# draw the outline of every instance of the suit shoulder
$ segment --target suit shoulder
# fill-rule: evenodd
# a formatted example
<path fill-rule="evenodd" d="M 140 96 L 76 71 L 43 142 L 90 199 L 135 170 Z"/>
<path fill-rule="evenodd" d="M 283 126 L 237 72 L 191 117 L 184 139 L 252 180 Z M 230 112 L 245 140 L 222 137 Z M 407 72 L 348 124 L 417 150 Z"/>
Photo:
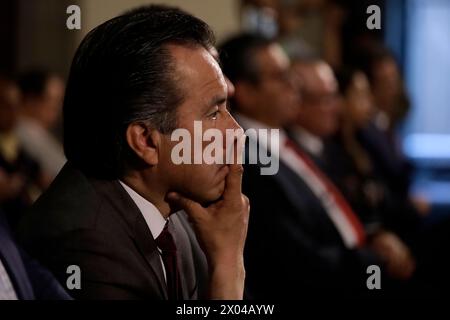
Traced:
<path fill-rule="evenodd" d="M 103 202 L 94 189 L 89 180 L 85 175 L 68 164 L 66 164 L 50 186 L 33 205 L 25 215 L 20 224 L 18 231 L 20 238 L 43 237 L 51 238 L 69 232 L 81 229 L 88 229 L 94 227 Z"/>

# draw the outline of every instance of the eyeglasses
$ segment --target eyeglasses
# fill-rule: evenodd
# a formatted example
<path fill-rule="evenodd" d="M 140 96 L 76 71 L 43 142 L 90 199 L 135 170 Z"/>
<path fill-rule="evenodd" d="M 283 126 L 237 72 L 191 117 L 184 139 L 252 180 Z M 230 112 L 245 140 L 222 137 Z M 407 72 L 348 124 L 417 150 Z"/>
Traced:
<path fill-rule="evenodd" d="M 289 71 L 274 71 L 276 72 L 272 72 L 262 73 L 260 75 L 260 80 L 264 80 L 275 81 L 281 83 L 285 85 L 290 85 L 292 86 L 296 84 L 296 78 L 295 74 Z"/>
<path fill-rule="evenodd" d="M 308 104 L 312 105 L 316 105 L 325 106 L 336 103 L 338 101 L 339 95 L 336 93 L 320 93 L 302 92 L 302 100 Z"/>

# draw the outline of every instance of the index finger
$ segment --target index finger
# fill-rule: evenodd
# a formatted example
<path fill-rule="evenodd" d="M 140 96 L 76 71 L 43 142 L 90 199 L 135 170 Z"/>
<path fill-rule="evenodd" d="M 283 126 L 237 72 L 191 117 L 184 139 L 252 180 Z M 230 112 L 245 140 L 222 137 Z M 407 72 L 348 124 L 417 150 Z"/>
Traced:
<path fill-rule="evenodd" d="M 224 194 L 224 199 L 231 197 L 240 197 L 242 193 L 242 178 L 244 169 L 242 163 L 242 157 L 245 144 L 246 135 L 242 133 L 234 142 L 233 146 L 235 158 L 233 160 L 231 164 L 229 164 L 229 172 L 226 177 L 225 189 Z"/>

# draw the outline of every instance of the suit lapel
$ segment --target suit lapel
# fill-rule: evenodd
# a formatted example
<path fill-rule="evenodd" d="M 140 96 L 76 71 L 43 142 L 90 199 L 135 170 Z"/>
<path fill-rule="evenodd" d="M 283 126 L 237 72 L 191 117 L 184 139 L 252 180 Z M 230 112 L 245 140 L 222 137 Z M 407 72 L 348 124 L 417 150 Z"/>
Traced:
<path fill-rule="evenodd" d="M 178 268 L 180 272 L 181 281 L 182 285 L 182 295 L 184 300 L 192 299 L 196 297 L 197 287 L 197 279 L 193 267 L 194 263 L 192 255 L 193 249 L 192 251 L 191 243 L 187 234 L 187 232 L 184 228 L 177 213 L 171 215 L 170 219 L 171 221 L 168 226 L 169 230 L 173 236 L 175 244 L 177 248 L 178 256 Z M 183 214 L 180 211 L 179 214 Z"/>
<path fill-rule="evenodd" d="M 167 285 L 166 284 L 162 268 L 160 256 L 157 250 L 156 244 L 150 231 L 144 219 L 141 214 L 142 219 L 136 218 L 135 223 L 134 234 L 137 246 L 149 265 L 156 276 L 160 288 L 163 295 L 164 295 L 164 299 L 168 299 Z"/>
<path fill-rule="evenodd" d="M 161 293 L 164 299 L 168 299 L 167 285 L 166 284 L 157 246 L 142 214 L 132 199 L 120 184 L 118 180 L 107 181 L 103 180 L 96 180 L 92 182 L 96 187 L 97 191 L 101 192 L 103 196 L 107 199 L 120 215 L 125 222 L 128 228 L 130 236 L 134 239 L 135 244 L 138 250 L 144 258 L 149 266 L 151 271 L 156 279 Z"/>

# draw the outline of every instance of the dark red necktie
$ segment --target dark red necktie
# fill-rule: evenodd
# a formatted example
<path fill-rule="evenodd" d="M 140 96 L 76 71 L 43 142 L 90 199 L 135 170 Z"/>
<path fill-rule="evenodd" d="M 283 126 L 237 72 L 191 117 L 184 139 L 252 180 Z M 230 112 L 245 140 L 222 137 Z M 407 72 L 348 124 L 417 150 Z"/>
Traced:
<path fill-rule="evenodd" d="M 177 249 L 173 237 L 168 228 L 169 221 L 167 221 L 163 230 L 159 236 L 155 240 L 157 245 L 161 251 L 162 259 L 165 267 L 169 301 L 170 300 L 183 300 L 182 293 L 181 280 L 178 266 Z"/>

